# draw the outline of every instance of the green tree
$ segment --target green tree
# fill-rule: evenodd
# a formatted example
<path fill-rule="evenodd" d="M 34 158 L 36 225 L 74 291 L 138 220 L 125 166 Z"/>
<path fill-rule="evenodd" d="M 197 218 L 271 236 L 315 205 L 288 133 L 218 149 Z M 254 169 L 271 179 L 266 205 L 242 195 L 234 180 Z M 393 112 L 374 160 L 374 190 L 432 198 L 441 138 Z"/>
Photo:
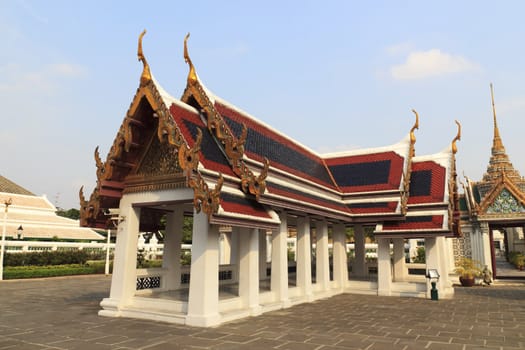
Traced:
<path fill-rule="evenodd" d="M 76 220 L 80 219 L 80 212 L 78 209 L 72 208 L 68 210 L 60 209 L 59 208 L 56 212 L 57 215 L 60 216 Z"/>

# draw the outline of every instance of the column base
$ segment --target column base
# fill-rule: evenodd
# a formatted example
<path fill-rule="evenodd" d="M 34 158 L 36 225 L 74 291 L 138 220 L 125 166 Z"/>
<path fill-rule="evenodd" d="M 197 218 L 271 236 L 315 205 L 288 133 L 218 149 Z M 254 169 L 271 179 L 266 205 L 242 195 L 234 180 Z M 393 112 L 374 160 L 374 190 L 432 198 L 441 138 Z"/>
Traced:
<path fill-rule="evenodd" d="M 221 323 L 221 318 L 219 314 L 217 313 L 218 314 L 202 315 L 187 315 L 185 320 L 185 324 L 190 326 L 203 327 L 208 327 L 215 326 Z"/>

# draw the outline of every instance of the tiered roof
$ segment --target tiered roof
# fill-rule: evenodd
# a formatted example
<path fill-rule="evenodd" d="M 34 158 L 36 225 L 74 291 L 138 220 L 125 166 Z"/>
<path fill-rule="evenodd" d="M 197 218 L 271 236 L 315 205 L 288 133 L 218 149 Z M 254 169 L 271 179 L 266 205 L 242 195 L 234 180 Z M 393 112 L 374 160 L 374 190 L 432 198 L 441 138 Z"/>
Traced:
<path fill-rule="evenodd" d="M 0 182 L 10 186 L 3 186 L 0 192 L 0 202 L 4 208 L 4 203 L 9 202 L 8 212 L 6 224 L 6 236 L 8 239 L 16 236 L 18 228 L 22 225 L 24 237 L 32 239 L 51 239 L 55 237 L 59 239 L 76 240 L 100 240 L 105 238 L 89 228 L 79 227 L 78 221 L 56 215 L 56 207 L 44 196 L 37 196 L 25 189 L 2 176 Z"/>
<path fill-rule="evenodd" d="M 98 184 L 90 199 L 86 201 L 81 190 L 82 217 L 84 225 L 103 225 L 105 221 L 101 208 L 116 207 L 123 193 L 138 191 L 188 187 L 194 190 L 194 207 L 208 214 L 210 222 L 215 223 L 266 228 L 278 227 L 279 221 L 277 212 L 285 210 L 293 215 L 313 215 L 337 222 L 351 223 L 355 222 L 374 223 L 379 221 L 404 222 L 410 208 L 420 203 L 411 203 L 409 194 L 414 194 L 412 201 L 416 201 L 421 189 L 410 191 L 415 141 L 414 131 L 418 126 L 418 119 L 408 135 L 397 144 L 386 147 L 324 155 L 318 154 L 212 93 L 202 83 L 188 54 L 186 36 L 184 56 L 190 68 L 186 88 L 180 100 L 170 96 L 153 77 L 142 51 L 143 33 L 140 37 L 138 55 L 144 66 L 141 83 L 106 161 L 102 163 L 96 151 Z M 431 188 L 432 192 L 424 201 L 427 209 L 435 205 L 446 211 L 455 206 L 449 199 L 449 186 L 455 181 L 452 149 L 423 159 L 417 165 L 416 184 L 423 189 L 428 177 L 426 171 L 430 171 L 431 183 L 439 182 L 440 186 Z M 440 234 L 451 232 L 452 227 L 444 214 Z M 406 226 L 404 233 L 420 226 Z M 447 154 L 449 163 L 441 160 Z"/>
<path fill-rule="evenodd" d="M 494 102 L 493 88 L 491 83 L 491 96 L 493 112 L 493 128 L 494 132 L 490 158 L 487 170 L 481 181 L 475 182 L 467 178 L 465 186 L 465 196 L 467 207 L 471 217 L 482 218 L 489 220 L 505 218 L 509 220 L 525 218 L 525 180 L 513 166 L 507 154 L 501 138 L 497 122 L 496 112 Z"/>

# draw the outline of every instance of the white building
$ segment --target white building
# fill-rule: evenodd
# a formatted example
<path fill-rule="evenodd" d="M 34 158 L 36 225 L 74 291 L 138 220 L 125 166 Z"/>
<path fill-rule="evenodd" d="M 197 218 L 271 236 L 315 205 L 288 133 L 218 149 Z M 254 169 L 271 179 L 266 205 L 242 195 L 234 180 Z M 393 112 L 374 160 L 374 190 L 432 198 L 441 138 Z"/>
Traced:
<path fill-rule="evenodd" d="M 105 238 L 89 228 L 79 226 L 78 220 L 74 220 L 56 215 L 57 208 L 44 196 L 37 196 L 3 176 L 0 176 L 0 202 L 5 209 L 5 202 L 12 202 L 8 207 L 8 212 L 6 224 L 6 239 L 10 240 L 15 239 L 30 239 L 49 240 L 53 239 L 68 240 L 101 240 Z"/>

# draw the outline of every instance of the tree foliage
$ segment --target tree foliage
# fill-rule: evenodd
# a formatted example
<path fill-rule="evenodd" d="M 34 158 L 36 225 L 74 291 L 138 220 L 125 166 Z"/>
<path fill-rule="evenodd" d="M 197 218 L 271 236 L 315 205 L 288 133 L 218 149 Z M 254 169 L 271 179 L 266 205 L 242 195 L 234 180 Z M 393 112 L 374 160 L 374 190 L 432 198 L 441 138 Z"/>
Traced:
<path fill-rule="evenodd" d="M 78 209 L 72 208 L 67 210 L 62 209 L 58 209 L 56 212 L 57 215 L 60 216 L 76 220 L 79 220 L 80 218 L 80 212 Z"/>

